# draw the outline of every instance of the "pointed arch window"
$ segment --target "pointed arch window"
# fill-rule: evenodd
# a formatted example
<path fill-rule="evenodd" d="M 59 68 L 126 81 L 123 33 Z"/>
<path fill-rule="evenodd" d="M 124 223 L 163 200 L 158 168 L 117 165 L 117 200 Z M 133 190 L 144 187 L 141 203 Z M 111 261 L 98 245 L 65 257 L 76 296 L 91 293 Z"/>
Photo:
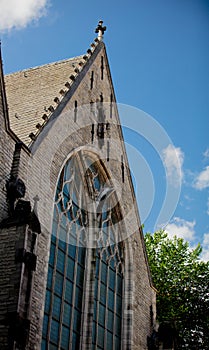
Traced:
<path fill-rule="evenodd" d="M 83 310 L 84 304 L 86 274 L 91 273 L 87 269 L 88 250 L 87 248 L 90 232 L 89 228 L 93 228 L 95 245 L 92 249 L 95 261 L 95 266 L 93 286 L 94 294 L 94 314 L 92 326 L 92 349 L 121 349 L 122 309 L 123 279 L 122 248 L 118 241 L 118 229 L 114 229 L 114 224 L 118 219 L 119 210 L 113 188 L 105 168 L 99 158 L 89 152 L 79 151 L 68 160 L 62 170 L 58 181 L 54 204 L 54 211 L 46 292 L 42 337 L 42 350 L 48 349 L 77 350 L 81 348 L 82 340 L 82 327 L 85 322 Z"/>

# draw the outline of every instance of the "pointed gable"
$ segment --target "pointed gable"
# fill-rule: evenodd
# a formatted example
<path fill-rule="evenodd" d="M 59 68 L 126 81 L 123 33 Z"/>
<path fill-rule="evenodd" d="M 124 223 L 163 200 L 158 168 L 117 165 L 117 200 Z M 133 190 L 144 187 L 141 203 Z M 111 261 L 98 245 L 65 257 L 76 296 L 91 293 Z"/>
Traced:
<path fill-rule="evenodd" d="M 80 56 L 32 68 L 10 74 L 5 76 L 5 85 L 8 105 L 9 117 L 9 121 L 11 129 L 26 146 L 30 146 L 43 128 L 48 120 L 52 115 L 68 92 L 74 86 L 75 82 L 81 81 L 84 77 L 86 72 L 96 58 L 98 53 L 102 50 L 106 61 L 106 69 L 108 69 L 108 75 L 110 78 L 110 73 L 104 44 L 95 39 L 95 43 L 91 43 L 91 48 L 87 50 L 87 55 Z M 100 62 L 100 76 L 104 71 L 105 62 Z M 92 75 L 90 80 L 96 80 Z M 111 90 L 113 91 L 113 86 Z"/>
<path fill-rule="evenodd" d="M 76 348 L 92 348 L 110 349 L 114 348 L 147 349 L 147 335 L 151 338 L 155 314 L 155 293 L 152 288 L 139 216 L 118 113 L 105 45 L 102 41 L 103 34 L 106 28 L 101 20 L 96 30 L 98 37 L 88 50 L 86 55 L 29 69 L 6 76 L 6 92 L 2 83 L 6 108 L 6 93 L 8 98 L 9 119 L 12 131 L 25 143 L 27 152 L 21 153 L 18 165 L 21 179 L 26 185 L 27 203 L 35 201 L 34 209 L 36 213 L 38 200 L 38 214 L 42 232 L 35 243 L 30 237 L 35 237 L 40 230 L 39 223 L 33 227 L 9 227 L 2 236 L 3 262 L 0 266 L 1 270 L 8 275 L 16 269 L 15 255 L 23 246 L 26 253 L 31 253 L 37 267 L 32 269 L 29 261 L 20 260 L 24 270 L 20 283 L 13 283 L 14 278 L 0 281 L 4 294 L 1 299 L 8 295 L 13 307 L 9 309 L 7 301 L 3 303 L 6 327 L 0 327 L 0 340 L 2 332 L 8 335 L 8 319 L 11 324 L 11 336 L 14 332 L 13 315 L 8 311 L 19 310 L 17 325 L 30 325 L 29 332 L 21 327 L 23 337 L 18 335 L 18 341 L 28 342 L 27 348 L 56 346 L 68 349 L 76 333 Z M 4 156 L 0 172 L 2 179 L 7 179 L 12 167 L 12 160 L 17 158 L 4 138 L 0 139 L 3 145 Z M 1 185 L 0 208 L 7 208 L 5 189 Z M 73 245 L 65 245 L 65 239 L 71 236 Z M 19 299 L 13 303 L 12 297 L 14 290 Z M 87 259 L 83 253 L 83 247 L 87 247 Z M 4 261 L 8 262 L 6 271 Z M 4 78 L 0 70 L 0 79 Z M 35 245 L 30 247 L 32 240 Z M 75 249 L 70 249 L 76 243 Z M 30 303 L 26 302 L 30 296 Z"/>

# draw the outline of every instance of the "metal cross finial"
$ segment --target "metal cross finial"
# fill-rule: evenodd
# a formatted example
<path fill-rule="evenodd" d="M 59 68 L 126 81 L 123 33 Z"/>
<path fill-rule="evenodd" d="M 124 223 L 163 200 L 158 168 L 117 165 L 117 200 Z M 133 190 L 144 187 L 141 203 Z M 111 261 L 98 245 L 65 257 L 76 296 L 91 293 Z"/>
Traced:
<path fill-rule="evenodd" d="M 95 33 L 98 33 L 98 40 L 101 41 L 102 41 L 104 32 L 106 31 L 106 26 L 103 26 L 103 22 L 104 21 L 100 20 L 97 27 L 95 31 Z"/>

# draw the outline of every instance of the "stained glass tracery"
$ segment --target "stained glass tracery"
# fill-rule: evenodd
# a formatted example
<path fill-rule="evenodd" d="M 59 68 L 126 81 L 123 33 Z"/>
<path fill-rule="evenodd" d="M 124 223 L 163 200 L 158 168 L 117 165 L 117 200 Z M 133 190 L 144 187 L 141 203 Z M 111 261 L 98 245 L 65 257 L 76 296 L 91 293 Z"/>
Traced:
<path fill-rule="evenodd" d="M 118 208 L 114 206 L 112 198 L 115 194 L 107 174 L 99 159 L 91 156 L 86 152 L 80 151 L 68 160 L 62 170 L 59 179 L 55 196 L 53 221 L 46 293 L 44 318 L 43 325 L 42 350 L 55 347 L 64 350 L 78 350 L 81 345 L 83 309 L 83 298 L 85 291 L 84 283 L 86 271 L 87 247 L 89 236 L 89 227 L 94 230 L 96 246 L 92 248 L 95 256 L 94 307 L 94 313 L 92 329 L 92 349 L 121 349 L 123 278 L 122 249 L 118 241 L 118 226 L 114 225 Z"/>

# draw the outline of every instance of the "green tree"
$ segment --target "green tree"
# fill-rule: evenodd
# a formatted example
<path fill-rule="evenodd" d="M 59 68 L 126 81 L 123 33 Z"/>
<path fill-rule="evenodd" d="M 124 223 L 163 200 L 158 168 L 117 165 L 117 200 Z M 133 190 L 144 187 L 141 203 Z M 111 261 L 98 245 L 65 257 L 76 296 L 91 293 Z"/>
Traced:
<path fill-rule="evenodd" d="M 195 249 L 190 248 L 188 242 L 175 236 L 170 239 L 165 231 L 161 230 L 153 234 L 145 233 L 145 243 L 154 286 L 157 290 L 157 318 L 160 323 L 167 321 L 175 325 L 178 336 L 178 349 L 193 349 L 204 350 L 209 349 L 209 262 L 204 262 L 200 260 L 200 256 L 202 249 L 199 243 Z"/>

